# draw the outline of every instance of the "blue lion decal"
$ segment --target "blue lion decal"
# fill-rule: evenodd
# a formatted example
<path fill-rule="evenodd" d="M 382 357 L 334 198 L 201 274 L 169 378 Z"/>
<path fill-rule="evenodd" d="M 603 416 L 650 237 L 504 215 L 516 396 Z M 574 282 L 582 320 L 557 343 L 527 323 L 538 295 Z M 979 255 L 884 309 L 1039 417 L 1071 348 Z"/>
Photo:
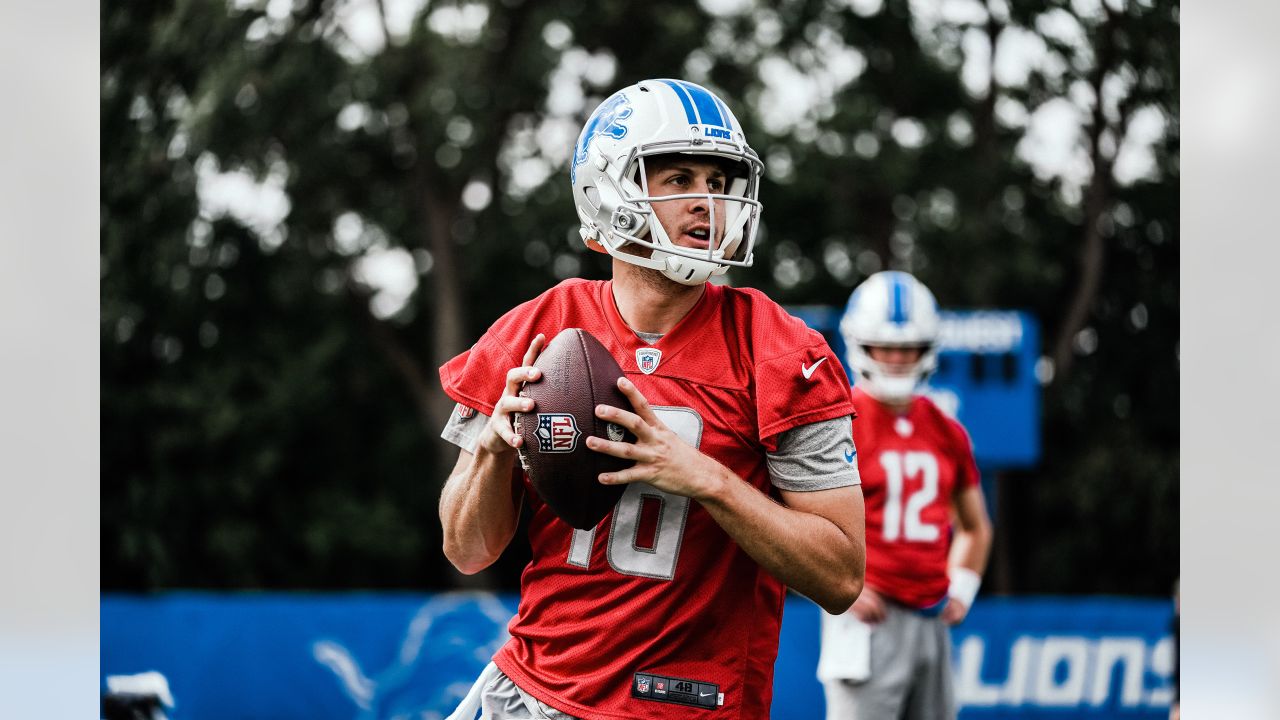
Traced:
<path fill-rule="evenodd" d="M 620 92 L 607 99 L 591 116 L 577 144 L 571 168 L 571 183 L 576 184 L 576 168 L 586 162 L 591 143 L 598 136 L 608 136 L 618 141 L 627 135 L 628 128 L 621 122 L 632 115 L 633 110 L 625 93 Z"/>
<path fill-rule="evenodd" d="M 409 624 L 397 654 L 389 659 L 384 653 L 368 652 L 372 643 L 350 648 L 334 640 L 319 638 L 312 642 L 312 658 L 335 674 L 340 689 L 354 707 L 329 709 L 331 718 L 350 711 L 352 720 L 397 720 L 405 718 L 440 720 L 447 717 L 466 695 L 484 667 L 509 638 L 506 626 L 515 610 L 492 593 L 445 593 L 432 596 L 417 612 Z M 382 665 L 381 671 L 367 672 L 360 659 Z M 357 657 L 356 650 L 364 651 L 364 658 Z"/>

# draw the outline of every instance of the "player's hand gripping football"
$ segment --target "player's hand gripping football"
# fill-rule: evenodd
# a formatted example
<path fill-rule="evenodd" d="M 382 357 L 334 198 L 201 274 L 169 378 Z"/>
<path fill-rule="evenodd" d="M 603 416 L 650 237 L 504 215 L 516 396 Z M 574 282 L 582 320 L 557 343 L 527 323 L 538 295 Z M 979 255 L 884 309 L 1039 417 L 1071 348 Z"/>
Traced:
<path fill-rule="evenodd" d="M 536 381 L 541 375 L 541 371 L 532 365 L 546 343 L 546 337 L 540 333 L 534 338 L 525 354 L 520 367 L 510 369 L 506 374 L 506 381 L 502 395 L 495 404 L 493 413 L 479 439 L 479 444 L 489 452 L 498 455 L 506 454 L 519 447 L 523 438 L 514 429 L 511 414 L 515 412 L 528 412 L 533 409 L 534 401 L 517 395 L 525 381 Z"/>
<path fill-rule="evenodd" d="M 602 484 L 613 485 L 642 481 L 666 492 L 698 499 L 713 492 L 719 477 L 720 464 L 682 440 L 656 416 L 648 402 L 631 381 L 620 377 L 617 387 L 633 405 L 634 413 L 606 405 L 597 406 L 596 413 L 598 417 L 623 426 L 637 437 L 634 443 L 609 441 L 595 436 L 587 438 L 587 445 L 590 449 L 620 458 L 634 460 L 634 465 L 619 472 L 603 473 L 598 477 Z"/>

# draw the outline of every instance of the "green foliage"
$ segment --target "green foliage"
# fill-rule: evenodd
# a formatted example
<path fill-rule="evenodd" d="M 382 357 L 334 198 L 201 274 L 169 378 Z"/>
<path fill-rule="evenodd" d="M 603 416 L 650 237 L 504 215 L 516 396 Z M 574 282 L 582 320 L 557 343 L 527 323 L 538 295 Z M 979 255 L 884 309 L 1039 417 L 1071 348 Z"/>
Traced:
<path fill-rule="evenodd" d="M 735 109 L 767 166 L 765 228 L 754 267 L 734 273 L 733 282 L 761 288 L 783 303 L 842 304 L 859 280 L 884 266 L 910 269 L 932 287 L 946 307 L 1026 307 L 1041 319 L 1058 372 L 1045 390 L 1044 461 L 1037 469 L 1004 474 L 999 534 L 1010 559 L 1004 590 L 1164 593 L 1177 571 L 1178 396 L 1177 7 L 1137 4 L 1077 17 L 1071 3 L 1021 0 L 978 20 L 926 22 L 900 0 L 865 18 L 838 2 L 747 3 L 747 11 L 716 16 L 695 2 L 558 1 L 426 2 L 411 23 L 377 15 L 387 3 L 298 2 L 292 7 L 192 1 L 102 6 L 102 560 L 104 588 L 211 587 L 452 587 L 462 582 L 440 555 L 435 502 L 455 452 L 436 438 L 450 404 L 439 390 L 434 367 L 471 343 L 495 317 L 567 276 L 606 277 L 609 265 L 578 241 L 564 163 L 583 117 L 609 91 L 643 77 L 685 76 L 717 88 Z M 1028 116 L 1047 103 L 1100 88 L 1105 80 L 1120 88 L 1101 110 L 1083 111 L 1079 148 L 1089 172 L 1081 179 L 1047 175 L 1024 159 Z M 974 88 L 962 69 L 973 40 L 1039 37 L 1048 57 L 1019 81 Z M 1168 125 L 1146 178 L 1120 184 L 1111 177 L 1118 142 L 1142 107 L 1154 108 Z M 375 257 L 413 263 L 415 284 L 405 302 L 384 302 L 366 264 Z M 267 188 L 258 216 L 218 205 L 220 173 Z M 816 105 L 792 113 L 771 74 L 784 66 L 820 92 Z M 515 547 L 480 584 L 513 586 L 526 549 Z M 1085 44 L 1072 43 L 1043 19 L 1052 12 L 1074 18 Z"/>

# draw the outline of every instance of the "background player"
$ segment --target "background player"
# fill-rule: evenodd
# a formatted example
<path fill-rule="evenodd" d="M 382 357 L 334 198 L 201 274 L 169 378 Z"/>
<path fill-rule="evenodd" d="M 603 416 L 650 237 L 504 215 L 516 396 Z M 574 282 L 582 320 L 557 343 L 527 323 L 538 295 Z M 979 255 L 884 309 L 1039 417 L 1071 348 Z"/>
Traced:
<path fill-rule="evenodd" d="M 824 339 L 757 291 L 710 285 L 707 278 L 750 263 L 760 212 L 757 194 L 763 167 L 725 103 L 699 85 L 673 80 L 648 80 L 614 93 L 587 120 L 570 166 L 573 196 L 587 246 L 612 256 L 612 281 L 569 280 L 502 316 L 472 348 L 441 367 L 442 387 L 459 404 L 442 435 L 462 448 L 439 503 L 446 555 L 461 572 L 476 573 L 500 556 L 515 531 L 522 501 L 529 505 L 532 560 L 522 575 L 520 609 L 510 625 L 511 637 L 469 696 L 490 717 L 688 718 L 698 708 L 718 708 L 716 718 L 767 717 L 786 584 L 833 612 L 846 610 L 861 590 L 864 559 L 862 503 L 850 429 L 853 406 L 847 381 Z M 574 530 L 550 512 L 519 474 L 510 413 L 533 411 L 532 401 L 516 396 L 521 383 L 539 378 L 531 364 L 547 339 L 566 327 L 583 327 L 610 349 L 627 376 L 619 385 L 636 412 L 604 407 L 598 414 L 628 427 L 638 438 L 635 446 L 590 439 L 589 448 L 636 460 L 635 466 L 600 481 L 630 484 L 613 511 L 594 531 Z"/>
<path fill-rule="evenodd" d="M 823 644 L 818 673 L 824 684 L 828 719 L 954 718 L 956 712 L 951 671 L 949 626 L 962 621 L 972 606 L 988 556 L 992 532 L 970 441 L 963 427 L 917 391 L 936 365 L 939 320 L 933 294 L 913 276 L 902 272 L 880 272 L 868 278 L 852 294 L 839 328 L 848 347 L 846 358 L 855 377 L 854 400 L 860 419 L 853 425 L 866 503 L 867 566 L 864 591 L 846 615 L 823 618 Z"/>

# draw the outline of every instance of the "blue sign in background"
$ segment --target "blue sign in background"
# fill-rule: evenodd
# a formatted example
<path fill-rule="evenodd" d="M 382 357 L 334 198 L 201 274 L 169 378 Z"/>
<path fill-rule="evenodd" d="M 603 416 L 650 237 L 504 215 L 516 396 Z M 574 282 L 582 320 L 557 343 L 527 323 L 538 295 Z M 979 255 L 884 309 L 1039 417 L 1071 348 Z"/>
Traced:
<path fill-rule="evenodd" d="M 170 593 L 156 596 L 104 595 L 101 602 L 101 671 L 104 676 L 156 670 L 167 676 L 176 706 L 170 714 L 174 720 L 214 718 L 315 719 L 443 718 L 452 710 L 506 636 L 506 622 L 516 609 L 516 596 L 480 593 L 418 594 L 259 594 Z M 1172 696 L 1173 644 L 1168 632 L 1173 609 L 1167 601 L 1116 598 L 982 598 L 965 624 L 954 630 L 957 685 L 962 720 L 990 718 L 1163 718 Z M 825 707 L 816 678 L 820 610 L 804 598 L 790 597 L 787 602 L 775 675 L 773 718 L 787 720 L 822 718 Z"/>
<path fill-rule="evenodd" d="M 964 424 L 973 441 L 977 462 L 985 470 L 1031 466 L 1040 458 L 1040 383 L 1035 370 L 1040 358 L 1039 322 L 1030 313 L 1010 310 L 973 310 L 969 311 L 941 311 L 938 368 L 929 381 L 929 395 Z M 788 311 L 825 336 L 849 375 L 846 346 L 838 328 L 843 309 L 831 306 L 788 306 Z"/>

